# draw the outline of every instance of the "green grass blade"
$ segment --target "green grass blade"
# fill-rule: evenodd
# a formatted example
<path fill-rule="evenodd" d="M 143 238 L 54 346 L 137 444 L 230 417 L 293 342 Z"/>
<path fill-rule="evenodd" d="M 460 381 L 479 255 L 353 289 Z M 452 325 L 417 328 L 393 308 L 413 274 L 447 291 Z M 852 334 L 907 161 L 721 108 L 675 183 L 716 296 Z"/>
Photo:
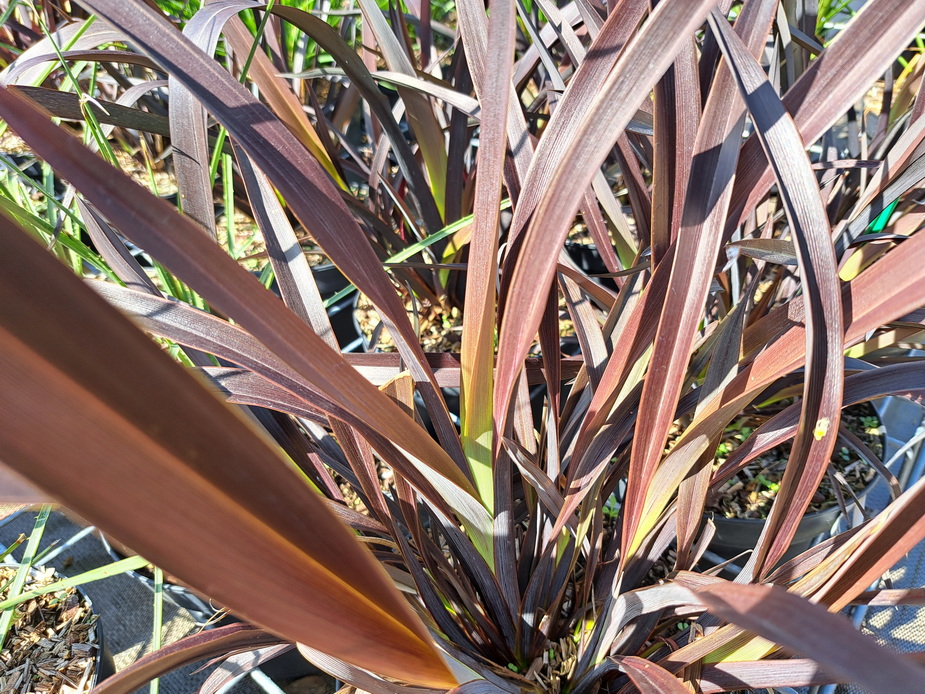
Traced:
<path fill-rule="evenodd" d="M 36 518 L 35 523 L 18 570 L 8 592 L 9 598 L 0 604 L 0 609 L 4 610 L 0 618 L 0 649 L 2 649 L 9 631 L 16 617 L 16 610 L 12 608 L 28 599 L 29 593 L 21 594 L 42 538 L 47 520 L 50 514 L 51 506 L 43 506 Z"/>
<path fill-rule="evenodd" d="M 454 234 L 474 222 L 474 214 L 470 214 L 432 234 L 426 238 L 411 245 L 383 261 L 383 265 L 401 262 L 415 255 L 429 246 Z M 325 308 L 330 307 L 357 290 L 356 285 L 349 285 L 332 296 L 325 301 Z M 511 208 L 511 199 L 503 199 L 499 206 L 499 211 Z"/>
<path fill-rule="evenodd" d="M 141 557 L 137 556 L 115 562 L 83 573 L 76 576 L 58 581 L 38 589 L 19 594 L 0 602 L 0 610 L 9 610 L 36 597 L 95 581 L 129 571 L 140 569 L 148 565 L 148 561 Z M 25 556 L 22 564 L 26 563 Z"/>
<path fill-rule="evenodd" d="M 22 543 L 26 541 L 26 537 L 24 534 L 20 534 L 20 536 L 5 550 L 0 554 L 0 560 L 3 560 L 19 547 Z"/>

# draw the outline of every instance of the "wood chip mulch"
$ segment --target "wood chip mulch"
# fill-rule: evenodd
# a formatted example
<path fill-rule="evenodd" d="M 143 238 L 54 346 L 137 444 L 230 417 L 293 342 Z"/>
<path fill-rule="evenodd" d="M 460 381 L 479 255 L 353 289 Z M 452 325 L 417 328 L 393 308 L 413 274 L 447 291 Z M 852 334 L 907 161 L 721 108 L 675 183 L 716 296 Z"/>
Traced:
<path fill-rule="evenodd" d="M 19 606 L 17 618 L 11 628 L 0 656 L 0 692 L 14 694 L 84 694 L 92 688 L 98 647 L 97 616 L 92 614 L 85 600 L 72 588 L 35 598 Z M 37 569 L 27 581 L 23 592 L 33 590 L 59 580 L 52 569 Z M 16 567 L 0 567 L 0 598 L 5 598 L 16 571 Z"/>

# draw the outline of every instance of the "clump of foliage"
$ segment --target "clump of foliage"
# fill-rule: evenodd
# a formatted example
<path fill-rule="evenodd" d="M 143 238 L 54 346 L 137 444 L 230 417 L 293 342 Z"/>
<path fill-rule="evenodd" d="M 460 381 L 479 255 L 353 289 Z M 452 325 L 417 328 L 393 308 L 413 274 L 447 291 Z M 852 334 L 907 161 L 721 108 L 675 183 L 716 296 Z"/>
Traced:
<path fill-rule="evenodd" d="M 202 4 L 84 0 L 37 6 L 11 2 L 4 13 L 0 117 L 43 162 L 33 183 L 11 168 L 1 192 L 0 441 L 3 464 L 168 571 L 263 628 L 223 626 L 111 678 L 99 691 L 126 692 L 182 662 L 287 640 L 340 680 L 368 692 L 687 692 L 852 681 L 879 691 L 912 692 L 923 673 L 918 665 L 869 641 L 836 613 L 856 600 L 914 600 L 915 595 L 863 592 L 925 534 L 922 482 L 911 486 L 877 517 L 778 567 L 830 462 L 844 406 L 890 394 L 922 398 L 925 374 L 918 363 L 876 352 L 921 333 L 925 298 L 925 244 L 918 205 L 925 126 L 918 55 L 894 68 L 925 23 L 925 5 L 904 0 L 871 0 L 851 19 L 829 2 L 818 17 L 776 0 L 621 0 L 615 3 L 484 2 L 330 5 L 232 0 Z M 722 483 L 711 464 L 724 430 L 744 409 L 784 392 L 799 399 L 743 442 L 740 463 L 792 437 L 792 450 L 762 536 L 735 583 L 698 569 L 712 532 L 703 515 L 707 496 Z M 320 249 L 374 306 L 398 353 L 341 354 L 302 246 Z M 415 312 L 424 306 L 463 316 L 460 354 L 423 351 Z M 563 249 L 569 235 L 594 242 L 612 286 L 577 268 Z M 561 355 L 561 326 L 571 324 L 581 355 Z M 858 115 L 856 107 L 876 82 L 884 85 L 879 103 Z M 157 175 L 178 189 L 175 201 L 150 192 Z M 459 412 L 447 407 L 447 388 L 461 389 Z M 681 420 L 685 430 L 667 451 L 669 432 Z M 12 475 L 8 483 L 27 499 L 30 487 Z M 367 513 L 343 503 L 347 486 Z M 275 279 L 282 301 L 254 275 Z"/>

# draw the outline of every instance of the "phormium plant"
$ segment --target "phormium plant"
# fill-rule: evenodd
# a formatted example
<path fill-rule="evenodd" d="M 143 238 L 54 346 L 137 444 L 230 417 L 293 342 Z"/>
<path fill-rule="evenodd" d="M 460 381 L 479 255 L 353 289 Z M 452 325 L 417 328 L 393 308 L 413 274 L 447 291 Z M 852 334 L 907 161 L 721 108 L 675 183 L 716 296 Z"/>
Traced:
<path fill-rule="evenodd" d="M 795 529 L 827 469 L 844 406 L 890 394 L 922 398 L 925 374 L 918 362 L 875 351 L 921 332 L 925 299 L 925 248 L 917 187 L 925 175 L 921 53 L 899 59 L 925 24 L 925 2 L 871 0 L 851 19 L 834 3 L 691 0 L 480 2 L 339 5 L 228 0 L 201 3 L 82 0 L 53 4 L 4 3 L 0 118 L 44 162 L 35 181 L 9 160 L 0 194 L 0 385 L 0 458 L 11 471 L 7 497 L 57 500 L 255 625 L 224 627 L 171 645 L 100 685 L 98 692 L 128 692 L 183 662 L 292 641 L 307 657 L 352 686 L 371 692 L 705 692 L 850 680 L 882 692 L 917 692 L 923 668 L 856 632 L 838 612 L 854 601 L 917 601 L 919 593 L 866 589 L 925 534 L 925 488 L 917 482 L 875 517 L 781 565 Z M 712 536 L 704 499 L 736 470 L 712 465 L 724 428 L 747 407 L 784 391 L 798 396 L 796 403 L 755 431 L 736 452 L 739 465 L 793 436 L 792 451 L 764 532 L 734 582 L 701 560 Z M 376 310 L 395 350 L 340 354 L 303 245 L 331 259 Z M 612 283 L 597 283 L 563 253 L 565 240 L 593 242 Z M 459 353 L 425 351 L 424 324 L 453 332 L 462 316 Z M 563 333 L 577 337 L 580 356 L 562 355 Z M 460 409 L 447 407 L 446 389 L 459 387 Z M 165 181 L 179 190 L 174 202 L 156 194 Z M 282 301 L 254 275 L 276 282 Z"/>

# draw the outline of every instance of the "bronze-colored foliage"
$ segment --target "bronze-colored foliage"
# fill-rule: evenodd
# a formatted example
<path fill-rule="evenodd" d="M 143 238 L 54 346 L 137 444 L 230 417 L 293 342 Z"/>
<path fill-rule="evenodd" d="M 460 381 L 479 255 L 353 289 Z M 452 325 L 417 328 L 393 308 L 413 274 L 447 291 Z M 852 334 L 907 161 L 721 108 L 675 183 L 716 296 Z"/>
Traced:
<path fill-rule="evenodd" d="M 892 503 L 879 515 L 780 565 L 831 456 L 843 406 L 891 394 L 923 401 L 921 362 L 896 351 L 925 333 L 925 237 L 920 232 L 923 56 L 897 60 L 925 26 L 925 3 L 871 0 L 832 37 L 833 4 L 821 2 L 817 26 L 778 0 L 570 3 L 459 0 L 450 12 L 436 4 L 360 2 L 360 15 L 246 0 L 220 0 L 186 12 L 168 0 L 80 0 L 11 10 L 1 28 L 0 118 L 47 167 L 39 182 L 4 161 L 0 190 L 0 452 L 4 499 L 27 502 L 48 494 L 259 627 L 225 628 L 172 645 L 101 685 L 100 692 L 126 692 L 192 659 L 287 643 L 344 682 L 375 694 L 715 691 L 853 680 L 877 691 L 910 691 L 923 673 L 920 659 L 882 650 L 834 614 L 850 604 L 921 604 L 921 591 L 866 590 L 925 534 L 925 480 L 902 490 L 890 472 Z M 705 500 L 729 475 L 788 438 L 795 439 L 767 524 L 735 584 L 709 570 Z M 720 468 L 713 456 L 725 428 L 756 402 L 798 398 L 757 428 Z M 354 288 L 363 294 L 368 354 L 341 354 L 333 310 Z M 333 296 L 320 288 L 305 250 L 332 262 L 352 285 Z M 432 333 L 461 334 L 459 355 L 427 353 Z M 875 125 L 861 117 L 858 135 L 842 117 L 866 97 Z M 150 179 L 177 186 L 177 206 L 151 190 Z M 871 87 L 886 73 L 879 102 L 870 107 Z M 578 259 L 596 246 L 600 267 Z"/>

